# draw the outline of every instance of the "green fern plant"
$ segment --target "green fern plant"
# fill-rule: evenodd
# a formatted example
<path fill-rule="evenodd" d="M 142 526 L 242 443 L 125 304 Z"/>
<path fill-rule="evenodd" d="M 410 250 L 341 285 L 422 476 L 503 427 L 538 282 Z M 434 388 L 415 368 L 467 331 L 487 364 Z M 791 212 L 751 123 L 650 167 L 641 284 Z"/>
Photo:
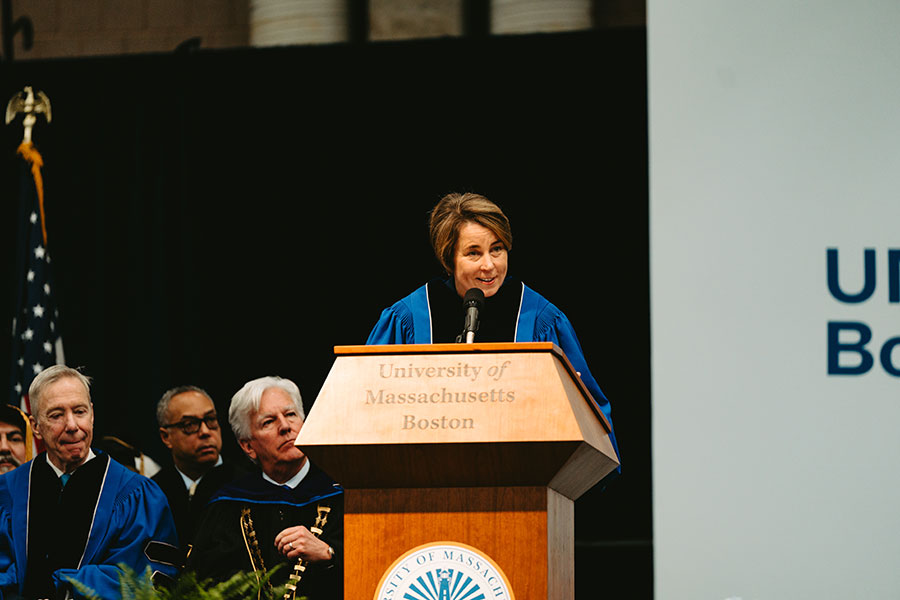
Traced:
<path fill-rule="evenodd" d="M 285 587 L 273 588 L 268 585 L 268 580 L 280 565 L 272 569 L 263 580 L 257 581 L 256 575 L 251 572 L 241 572 L 222 582 L 214 583 L 210 580 L 199 581 L 193 572 L 184 572 L 168 586 L 155 585 L 151 579 L 151 572 L 149 568 L 140 576 L 132 569 L 124 565 L 119 565 L 121 572 L 119 579 L 121 600 L 255 600 L 259 597 L 263 600 L 278 600 L 284 596 Z M 104 600 L 93 590 L 78 581 L 68 578 L 73 587 L 88 600 Z"/>

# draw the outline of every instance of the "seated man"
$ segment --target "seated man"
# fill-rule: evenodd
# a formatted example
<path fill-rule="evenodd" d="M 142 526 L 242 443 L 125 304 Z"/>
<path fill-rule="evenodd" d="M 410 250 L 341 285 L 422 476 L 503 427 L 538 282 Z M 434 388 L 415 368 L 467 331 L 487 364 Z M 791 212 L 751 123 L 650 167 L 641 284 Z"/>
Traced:
<path fill-rule="evenodd" d="M 0 474 L 8 472 L 14 469 L 31 458 L 31 449 L 27 434 L 30 433 L 30 425 L 24 413 L 15 406 L 5 404 L 0 406 Z"/>
<path fill-rule="evenodd" d="M 237 473 L 234 463 L 225 463 L 221 457 L 222 439 L 214 403 L 205 391 L 195 386 L 181 386 L 166 391 L 157 405 L 157 418 L 162 442 L 171 451 L 172 465 L 164 467 L 152 477 L 166 495 L 174 517 L 179 539 L 185 551 L 193 540 L 195 529 L 203 509 L 213 493 L 223 485 L 234 479 Z"/>
<path fill-rule="evenodd" d="M 94 417 L 88 379 L 78 371 L 62 365 L 55 365 L 38 374 L 28 389 L 33 411 L 31 422 L 36 437 L 43 442 L 47 451 L 0 478 L 0 593 L 1 597 L 44 598 L 84 597 L 68 580 L 78 581 L 105 600 L 120 598 L 120 563 L 142 574 L 148 568 L 155 572 L 174 577 L 178 570 L 162 561 L 149 558 L 171 553 L 177 545 L 174 523 L 164 495 L 156 484 L 124 467 L 102 452 L 95 453 L 91 447 Z"/>
<path fill-rule="evenodd" d="M 294 443 L 305 418 L 299 390 L 293 382 L 276 377 L 265 377 L 247 383 L 232 399 L 229 412 L 229 421 L 241 448 L 261 468 L 261 472 L 240 477 L 214 494 L 198 527 L 188 565 L 201 580 L 208 578 L 221 581 L 240 571 L 255 571 L 259 577 L 277 565 L 285 565 L 272 577 L 272 583 L 296 585 L 296 597 L 306 596 L 311 600 L 342 599 L 343 492 L 339 486 L 308 460 Z"/>

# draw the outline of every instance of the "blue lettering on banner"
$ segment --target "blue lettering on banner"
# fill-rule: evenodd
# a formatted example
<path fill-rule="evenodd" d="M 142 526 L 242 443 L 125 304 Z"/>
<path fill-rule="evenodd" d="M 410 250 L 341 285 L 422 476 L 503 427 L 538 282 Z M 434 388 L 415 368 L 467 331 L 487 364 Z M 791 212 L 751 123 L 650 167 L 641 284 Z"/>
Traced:
<path fill-rule="evenodd" d="M 894 303 L 900 303 L 900 249 L 888 249 L 888 256 L 889 290 L 889 302 Z"/>
<path fill-rule="evenodd" d="M 830 247 L 827 251 L 827 280 L 828 288 L 833 297 L 842 302 L 849 303 L 860 303 L 869 299 L 874 292 L 876 286 L 875 263 L 875 249 L 865 249 L 864 254 L 864 283 L 863 288 L 859 293 L 853 294 L 846 293 L 840 288 L 838 273 L 838 249 Z"/>
<path fill-rule="evenodd" d="M 854 375 L 866 373 L 873 367 L 874 360 L 871 354 L 865 347 L 872 339 L 871 329 L 863 323 L 853 322 L 828 322 L 828 375 Z M 857 366 L 841 366 L 839 359 L 842 353 L 856 353 L 860 357 Z M 849 330 L 858 332 L 858 340 L 852 343 L 842 343 L 839 338 L 841 331 Z"/>
<path fill-rule="evenodd" d="M 828 321 L 827 326 L 827 375 L 862 375 L 869 372 L 875 365 L 874 348 L 870 350 L 869 345 L 873 338 L 872 328 L 864 322 L 854 321 Z M 876 249 L 866 248 L 863 253 L 863 283 L 861 291 L 848 293 L 840 286 L 838 265 L 839 253 L 838 248 L 827 248 L 827 286 L 830 294 L 838 301 L 849 304 L 860 304 L 873 298 L 876 290 Z M 884 342 L 877 352 L 878 362 L 886 373 L 900 378 L 900 337 L 892 337 Z M 890 304 L 900 303 L 900 249 L 887 249 L 887 299 Z"/>
<path fill-rule="evenodd" d="M 859 375 L 867 373 L 874 365 L 874 357 L 867 347 L 872 338 L 871 328 L 863 322 L 828 322 L 828 375 Z M 900 360 L 894 361 L 893 357 L 894 351 L 900 344 L 900 337 L 894 337 L 889 339 L 883 344 L 879 353 L 879 361 L 883 369 L 889 374 L 896 377 L 900 377 Z M 855 354 L 859 357 L 852 366 L 841 365 L 840 357 L 846 354 L 851 355 Z M 858 335 L 853 342 L 840 341 L 840 333 L 847 331 L 854 331 Z"/>
<path fill-rule="evenodd" d="M 892 359 L 893 350 L 900 344 L 900 337 L 894 337 L 886 341 L 882 347 L 880 354 L 880 359 L 882 366 L 886 372 L 893 376 L 900 377 L 900 361 L 898 361 L 898 365 L 896 367 Z"/>

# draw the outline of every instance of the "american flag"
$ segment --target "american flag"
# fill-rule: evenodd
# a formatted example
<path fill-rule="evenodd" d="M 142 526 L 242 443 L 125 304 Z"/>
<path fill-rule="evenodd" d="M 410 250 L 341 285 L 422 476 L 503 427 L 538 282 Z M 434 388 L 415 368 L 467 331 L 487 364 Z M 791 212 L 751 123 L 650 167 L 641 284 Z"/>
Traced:
<path fill-rule="evenodd" d="M 23 142 L 17 153 L 22 156 L 16 273 L 16 309 L 12 323 L 12 377 L 9 403 L 19 407 L 27 413 L 31 413 L 27 392 L 33 379 L 41 370 L 55 364 L 63 364 L 62 341 L 58 326 L 59 315 L 54 301 L 51 271 L 51 260 L 48 250 L 43 205 L 42 158 L 31 142 Z"/>

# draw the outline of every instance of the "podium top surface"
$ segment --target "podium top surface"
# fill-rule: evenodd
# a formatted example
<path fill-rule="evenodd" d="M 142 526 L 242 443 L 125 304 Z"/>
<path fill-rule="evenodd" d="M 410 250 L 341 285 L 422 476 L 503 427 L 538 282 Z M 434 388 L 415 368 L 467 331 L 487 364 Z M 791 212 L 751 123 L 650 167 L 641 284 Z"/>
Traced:
<path fill-rule="evenodd" d="M 564 357 L 562 350 L 555 344 L 551 342 L 505 342 L 503 343 L 488 343 L 454 344 L 450 343 L 436 344 L 406 344 L 384 345 L 356 345 L 334 346 L 335 355 L 398 354 L 419 354 L 493 352 L 527 352 L 550 351 L 559 356 Z"/>

